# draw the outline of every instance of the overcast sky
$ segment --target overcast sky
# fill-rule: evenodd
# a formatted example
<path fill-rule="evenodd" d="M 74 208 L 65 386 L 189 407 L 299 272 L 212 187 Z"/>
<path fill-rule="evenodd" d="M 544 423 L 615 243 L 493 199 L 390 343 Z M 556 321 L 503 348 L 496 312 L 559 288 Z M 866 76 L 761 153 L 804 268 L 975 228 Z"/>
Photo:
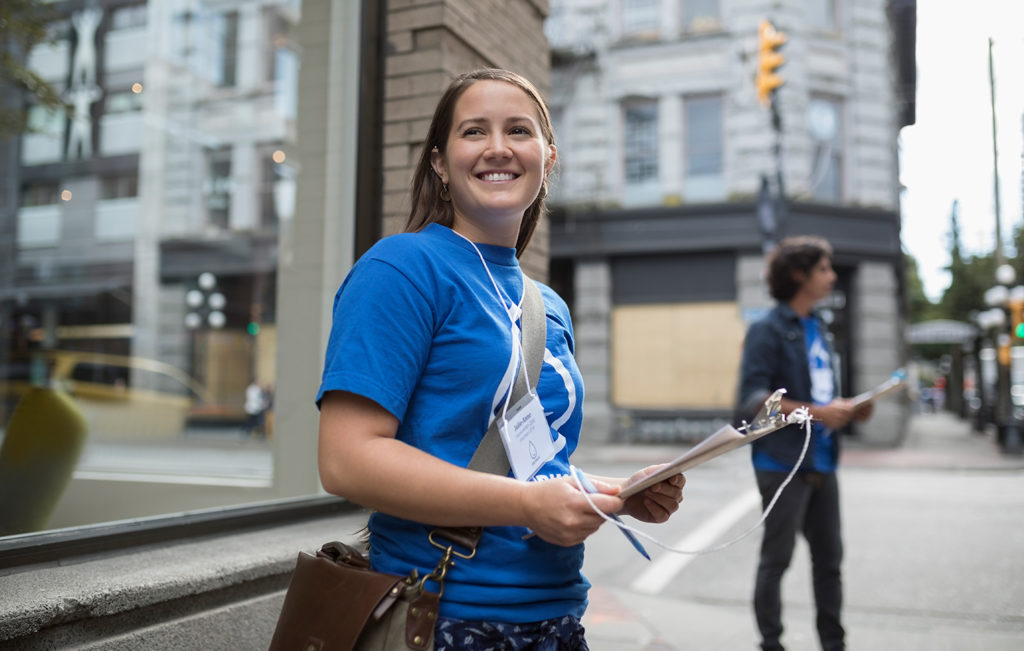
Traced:
<path fill-rule="evenodd" d="M 1004 245 L 1011 242 L 1013 230 L 1022 220 L 1021 146 L 1024 108 L 1024 3 L 1020 0 L 974 0 L 966 3 L 926 1 L 917 3 L 917 124 L 901 130 L 901 180 L 904 185 L 902 235 L 904 250 L 916 257 L 928 297 L 936 300 L 949 284 L 949 224 L 953 201 L 959 199 L 959 218 L 963 247 L 967 254 L 992 253 L 995 241 L 995 201 L 988 66 L 988 37 L 993 39 L 1001 207 L 1000 212 Z"/>

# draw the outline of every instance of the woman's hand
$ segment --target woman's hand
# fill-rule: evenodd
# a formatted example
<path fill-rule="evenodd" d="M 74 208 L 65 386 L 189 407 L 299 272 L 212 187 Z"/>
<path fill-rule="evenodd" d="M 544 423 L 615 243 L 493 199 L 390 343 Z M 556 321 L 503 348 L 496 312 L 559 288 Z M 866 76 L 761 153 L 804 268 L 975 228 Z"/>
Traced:
<path fill-rule="evenodd" d="M 596 531 L 605 521 L 590 505 L 571 477 L 521 483 L 520 501 L 526 526 L 542 539 L 555 545 L 568 546 L 579 544 Z M 615 496 L 620 490 L 618 486 L 601 481 L 593 481 L 599 492 L 590 494 L 591 501 L 604 513 L 615 513 L 623 508 L 623 500 Z"/>
<path fill-rule="evenodd" d="M 642 492 L 627 498 L 623 512 L 641 521 L 655 523 L 665 522 L 678 508 L 683 498 L 683 488 L 687 478 L 682 474 L 678 474 L 651 486 Z M 629 478 L 627 484 L 642 479 L 662 467 L 658 465 L 653 465 L 639 471 Z"/>

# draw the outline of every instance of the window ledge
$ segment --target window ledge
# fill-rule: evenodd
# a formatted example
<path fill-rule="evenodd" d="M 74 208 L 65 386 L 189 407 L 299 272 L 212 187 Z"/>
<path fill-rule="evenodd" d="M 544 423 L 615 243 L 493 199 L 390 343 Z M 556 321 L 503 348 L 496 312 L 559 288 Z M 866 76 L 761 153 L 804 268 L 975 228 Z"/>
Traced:
<path fill-rule="evenodd" d="M 197 643 L 220 634 L 230 641 L 235 633 L 210 629 L 217 624 L 211 613 L 259 602 L 271 621 L 259 623 L 255 633 L 266 645 L 273 630 L 280 601 L 267 602 L 267 595 L 282 596 L 299 551 L 313 552 L 324 542 L 337 539 L 351 541 L 366 521 L 366 512 L 350 510 L 339 514 L 313 516 L 300 521 L 237 532 L 197 536 L 0 570 L 0 647 L 8 642 L 27 643 L 30 648 L 52 648 L 52 644 L 98 643 L 128 636 L 150 648 L 171 648 L 171 639 L 181 644 L 190 624 Z M 257 622 L 233 616 L 234 625 L 251 628 Z M 148 637 L 140 634 L 156 626 Z M 157 639 L 164 639 L 169 646 L 164 647 Z M 177 648 L 200 648 L 186 644 Z"/>

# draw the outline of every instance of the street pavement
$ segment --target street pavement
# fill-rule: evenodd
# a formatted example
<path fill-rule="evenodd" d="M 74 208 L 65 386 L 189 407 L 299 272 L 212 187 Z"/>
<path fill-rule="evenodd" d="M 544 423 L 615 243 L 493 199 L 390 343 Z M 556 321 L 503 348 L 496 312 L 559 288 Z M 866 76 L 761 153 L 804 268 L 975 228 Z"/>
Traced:
<path fill-rule="evenodd" d="M 991 433 L 982 435 L 949 413 L 914 415 L 903 443 L 896 449 L 868 449 L 851 441 L 844 450 L 840 473 L 844 543 L 844 620 L 849 650 L 1024 650 L 1024 457 L 1001 454 Z M 605 526 L 589 540 L 584 571 L 592 582 L 591 604 L 583 621 L 592 651 L 648 651 L 756 649 L 758 642 L 750 604 L 760 536 L 759 509 L 748 453 L 742 448 L 689 471 L 683 506 L 668 524 L 638 526 L 668 545 L 692 551 L 713 547 L 746 535 L 723 549 L 705 554 L 675 554 L 646 541 L 653 560 L 648 562 L 633 551 L 613 527 Z M 817 650 L 808 552 L 801 539 L 783 585 L 785 644 L 789 650 Z M 618 474 L 677 456 L 681 447 L 612 445 L 578 450 L 573 462 L 590 472 Z"/>

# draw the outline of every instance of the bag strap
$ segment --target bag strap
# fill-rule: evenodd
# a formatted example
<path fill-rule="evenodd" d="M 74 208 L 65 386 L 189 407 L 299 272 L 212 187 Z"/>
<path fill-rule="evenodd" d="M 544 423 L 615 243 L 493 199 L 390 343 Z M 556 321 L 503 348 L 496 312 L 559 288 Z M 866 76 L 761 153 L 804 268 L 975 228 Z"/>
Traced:
<path fill-rule="evenodd" d="M 523 358 L 508 404 L 514 404 L 527 393 L 527 383 L 522 371 L 525 366 L 531 388 L 536 388 L 542 366 L 546 341 L 546 314 L 543 298 L 536 283 L 524 274 L 524 292 L 521 321 L 523 344 Z M 465 559 L 471 558 L 475 553 L 475 548 L 482 534 L 482 527 L 434 528 L 429 537 L 431 544 L 446 552 L 445 557 L 429 578 L 436 579 L 438 574 L 443 581 L 444 572 L 442 568 L 453 554 Z M 469 469 L 506 476 L 510 469 L 510 464 L 498 431 L 498 418 L 495 417 L 481 441 L 468 466 Z M 463 548 L 466 552 L 454 552 L 452 544 Z M 451 544 L 445 545 L 434 538 L 442 538 Z"/>
<path fill-rule="evenodd" d="M 536 388 L 543 361 L 543 355 L 546 343 L 546 317 L 543 299 L 535 282 L 524 275 L 524 295 L 521 321 L 522 325 L 524 357 L 511 394 L 507 404 L 514 404 L 528 392 L 527 384 L 522 367 L 525 363 L 526 373 L 530 380 L 530 388 Z M 495 417 L 480 443 L 468 466 L 471 469 L 506 476 L 510 469 L 509 461 L 498 431 L 498 418 Z"/>

